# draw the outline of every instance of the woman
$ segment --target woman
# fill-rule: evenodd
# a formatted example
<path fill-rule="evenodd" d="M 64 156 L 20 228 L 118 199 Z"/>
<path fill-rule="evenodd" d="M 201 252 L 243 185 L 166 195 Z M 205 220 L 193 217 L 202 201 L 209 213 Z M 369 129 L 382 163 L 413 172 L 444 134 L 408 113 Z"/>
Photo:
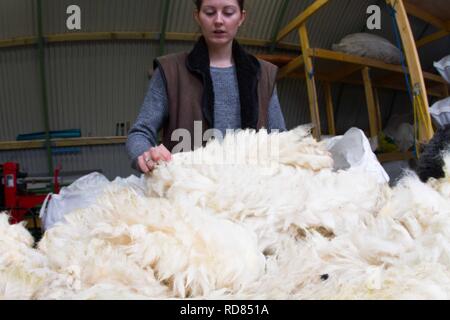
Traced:
<path fill-rule="evenodd" d="M 277 67 L 267 62 L 260 60 L 245 52 L 235 39 L 239 28 L 245 20 L 244 0 L 195 0 L 196 9 L 193 16 L 201 29 L 202 35 L 190 53 L 180 53 L 164 56 L 155 60 L 154 65 L 155 71 L 150 82 L 149 88 L 139 115 L 129 134 L 127 142 L 127 150 L 135 168 L 144 173 L 150 172 L 158 161 L 170 161 L 172 152 L 178 151 L 179 131 L 191 133 L 188 146 L 192 149 L 203 144 L 206 130 L 214 128 L 224 135 L 227 129 L 261 128 L 286 130 L 275 87 Z M 163 128 L 163 144 L 156 146 L 158 131 Z"/>

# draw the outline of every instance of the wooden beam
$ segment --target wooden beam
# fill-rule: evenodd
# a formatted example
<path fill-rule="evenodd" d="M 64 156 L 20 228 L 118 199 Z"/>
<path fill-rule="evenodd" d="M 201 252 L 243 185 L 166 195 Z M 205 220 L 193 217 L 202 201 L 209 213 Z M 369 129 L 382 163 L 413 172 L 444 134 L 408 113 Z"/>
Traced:
<path fill-rule="evenodd" d="M 374 88 L 390 89 L 392 90 L 401 91 L 407 92 L 407 89 L 404 83 L 398 82 L 399 83 L 389 82 L 382 82 L 372 81 L 372 84 Z M 427 90 L 427 94 L 438 98 L 444 98 L 446 97 L 443 93 L 441 88 L 428 88 Z M 341 79 L 340 82 L 353 85 L 362 86 L 365 84 L 361 81 L 356 79 Z M 326 78 L 327 77 L 323 78 L 324 81 L 328 81 L 330 80 Z M 322 80 L 318 75 L 317 79 Z"/>
<path fill-rule="evenodd" d="M 76 138 L 54 139 L 50 140 L 52 147 L 63 147 L 86 146 L 109 145 L 120 144 L 124 144 L 128 138 L 124 136 L 113 136 L 111 137 L 90 137 Z M 41 149 L 46 147 L 45 140 L 41 139 L 42 140 L 16 141 L 6 141 L 0 142 L 0 151 L 11 150 L 18 150 L 37 149 Z"/>
<path fill-rule="evenodd" d="M 295 71 L 289 75 L 288 79 L 294 79 L 305 80 L 306 76 L 305 75 L 304 69 L 300 69 L 302 70 Z M 315 80 L 326 82 L 330 82 L 331 83 L 330 79 L 329 79 L 327 74 L 323 74 L 321 73 L 315 72 L 315 77 L 314 75 Z"/>
<path fill-rule="evenodd" d="M 374 82 L 381 83 L 388 83 L 392 84 L 399 83 L 405 83 L 404 76 L 404 74 L 396 73 L 390 73 L 390 74 L 374 79 Z M 447 82 L 441 76 L 427 72 L 423 72 L 424 79 L 426 79 L 427 83 L 432 82 L 434 82 L 439 85 L 443 84 L 447 84 Z"/>
<path fill-rule="evenodd" d="M 18 38 L 6 39 L 0 40 L 0 48 L 7 47 L 13 47 L 22 46 L 33 45 L 37 44 L 38 41 L 37 37 L 22 37 Z"/>
<path fill-rule="evenodd" d="M 420 104 L 422 109 L 420 112 L 424 114 L 424 122 L 419 123 L 419 131 L 418 135 L 419 143 L 427 143 L 432 138 L 434 133 L 432 128 L 431 119 L 429 112 L 429 104 L 424 79 L 416 46 L 405 8 L 402 0 L 385 0 L 393 6 L 396 11 L 396 18 L 405 53 L 411 80 L 413 92 L 416 92 L 420 100 Z"/>
<path fill-rule="evenodd" d="M 361 66 L 361 68 L 366 66 L 383 70 L 390 71 L 403 74 L 404 71 L 400 65 L 388 64 L 383 62 L 379 60 L 351 55 L 339 52 L 336 52 L 324 49 L 315 48 L 313 49 L 308 49 L 307 54 L 312 57 L 314 56 L 315 58 L 349 63 L 350 64 L 355 64 Z M 428 80 L 434 81 L 440 83 L 447 83 L 444 79 L 438 75 L 427 72 L 422 72 L 423 77 Z M 330 79 L 334 79 L 332 75 L 330 75 Z M 351 67 L 348 68 L 351 70 Z"/>
<path fill-rule="evenodd" d="M 432 81 L 438 83 L 443 84 L 447 84 L 446 80 L 442 77 L 439 75 L 424 71 L 422 73 L 424 79 Z"/>
<path fill-rule="evenodd" d="M 288 64 L 298 57 L 294 56 L 283 55 L 265 54 L 256 54 L 258 55 L 254 55 L 259 59 L 264 60 L 273 64 L 277 65 L 278 67 L 282 67 Z"/>
<path fill-rule="evenodd" d="M 350 64 L 351 65 L 346 65 L 341 68 L 337 71 L 329 74 L 330 81 L 335 82 L 336 82 L 362 69 L 362 66 L 360 65 Z"/>
<path fill-rule="evenodd" d="M 188 33 L 170 32 L 166 32 L 166 40 L 179 41 L 194 42 L 198 40 L 201 35 L 197 33 Z M 272 44 L 270 40 L 246 38 L 239 37 L 235 39 L 237 39 L 240 44 L 244 45 L 260 47 L 268 47 Z M 299 52 L 299 45 L 297 44 L 284 42 L 278 44 L 278 47 L 288 50 Z"/>
<path fill-rule="evenodd" d="M 301 71 L 296 71 L 290 74 L 288 78 L 290 79 L 305 80 L 305 74 L 303 70 Z"/>
<path fill-rule="evenodd" d="M 335 123 L 334 114 L 333 102 L 332 97 L 331 86 L 329 82 L 323 82 L 324 93 L 325 97 L 327 114 L 328 132 L 331 135 L 336 135 Z"/>
<path fill-rule="evenodd" d="M 373 86 L 376 88 L 382 88 L 395 90 L 399 91 L 403 91 L 407 92 L 406 86 L 403 84 L 385 83 L 373 82 Z M 430 88 L 426 91 L 428 95 L 433 96 L 440 98 L 444 97 L 442 94 L 441 90 L 437 90 Z"/>
<path fill-rule="evenodd" d="M 394 90 L 407 91 L 403 74 L 397 73 L 391 73 L 380 78 L 379 76 L 377 79 L 372 79 L 372 84 L 374 88 L 379 88 L 390 89 Z M 443 98 L 448 97 L 443 90 L 444 87 L 448 87 L 447 82 L 441 77 L 437 75 L 426 72 L 424 72 L 424 76 L 427 80 L 427 94 L 434 97 Z M 365 85 L 361 80 L 355 79 L 344 78 L 337 81 L 344 83 L 355 85 Z M 331 82 L 335 81 L 332 76 L 328 75 L 324 75 L 316 71 L 316 79 Z M 437 86 L 432 86 L 432 82 L 436 82 Z"/>
<path fill-rule="evenodd" d="M 347 54 L 324 49 L 315 48 L 313 49 L 309 49 L 306 53 L 310 56 L 315 56 L 316 58 L 320 58 L 324 59 L 361 65 L 362 66 L 367 66 L 385 70 L 399 72 L 403 72 L 401 65 L 388 64 L 383 62 L 379 60 L 368 58 L 352 55 Z"/>
<path fill-rule="evenodd" d="M 427 36 L 420 39 L 416 42 L 416 45 L 418 48 L 430 43 L 438 40 L 449 35 L 450 35 L 450 31 L 448 30 L 442 30 Z"/>
<path fill-rule="evenodd" d="M 75 33 L 57 34 L 49 35 L 45 36 L 46 42 L 50 43 L 59 42 L 84 41 L 89 41 L 112 40 L 158 40 L 160 34 L 156 32 L 93 32 L 91 33 Z"/>
<path fill-rule="evenodd" d="M 109 137 L 87 137 L 83 138 L 61 139 L 55 139 L 55 146 L 58 147 L 81 146 L 88 146 L 107 145 L 122 144 L 126 142 L 127 138 L 126 136 L 113 136 Z"/>
<path fill-rule="evenodd" d="M 403 152 L 405 153 L 399 152 L 394 152 L 392 153 L 388 153 L 378 154 L 377 157 L 380 163 L 381 162 L 390 162 L 395 161 L 408 160 L 413 158 L 413 156 L 412 152 Z"/>
<path fill-rule="evenodd" d="M 298 29 L 301 25 L 305 23 L 307 19 L 315 13 L 321 8 L 328 3 L 329 0 L 317 0 L 312 4 L 304 11 L 293 20 L 285 27 L 279 32 L 276 38 L 276 42 L 278 42 L 283 39 L 291 32 L 296 29 Z"/>
<path fill-rule="evenodd" d="M 369 125 L 370 137 L 377 137 L 379 130 L 379 125 L 377 119 L 377 113 L 375 103 L 373 89 L 368 66 L 362 69 L 362 73 L 365 91 L 366 97 L 367 106 L 369 121 Z"/>
<path fill-rule="evenodd" d="M 315 82 L 315 77 L 313 73 L 313 66 L 311 57 L 307 54 L 303 54 L 305 77 L 306 77 L 307 88 L 309 103 L 311 119 L 314 126 L 313 131 L 313 135 L 317 140 L 321 140 L 321 130 L 319 108 L 318 103 L 317 92 Z M 310 48 L 309 40 L 306 25 L 305 23 L 300 26 L 299 30 L 299 34 L 302 52 L 307 52 Z"/>
<path fill-rule="evenodd" d="M 284 78 L 290 74 L 304 65 L 305 61 L 303 55 L 300 55 L 300 56 L 296 58 L 280 69 L 278 73 L 278 79 Z"/>
<path fill-rule="evenodd" d="M 405 9 L 407 13 L 420 19 L 432 25 L 438 29 L 446 29 L 446 23 L 440 19 L 434 16 L 421 8 L 420 8 L 413 4 L 406 1 L 405 0 L 404 5 Z"/>
<path fill-rule="evenodd" d="M 48 43 L 61 42 L 84 41 L 120 40 L 145 40 L 160 41 L 160 32 L 92 32 L 90 33 L 69 33 L 44 35 L 45 42 Z M 0 40 L 0 47 L 11 47 L 31 45 L 35 45 L 37 42 L 37 37 L 23 37 L 21 38 L 13 38 Z M 186 33 L 168 32 L 166 35 L 166 40 L 194 42 L 198 39 L 199 34 L 193 33 Z M 243 38 L 236 38 L 241 44 L 246 45 L 260 47 L 269 47 L 271 44 L 271 40 Z M 299 52 L 299 45 L 294 43 L 282 42 L 277 45 L 278 48 Z"/>

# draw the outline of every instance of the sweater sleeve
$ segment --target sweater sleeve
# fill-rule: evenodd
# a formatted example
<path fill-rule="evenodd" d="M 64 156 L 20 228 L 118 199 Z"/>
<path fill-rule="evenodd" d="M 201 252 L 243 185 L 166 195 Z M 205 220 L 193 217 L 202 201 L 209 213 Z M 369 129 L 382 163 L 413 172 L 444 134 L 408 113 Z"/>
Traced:
<path fill-rule="evenodd" d="M 137 169 L 136 162 L 137 158 L 144 152 L 155 146 L 158 142 L 158 133 L 168 116 L 168 99 L 164 81 L 160 71 L 156 69 L 149 83 L 148 89 L 143 103 L 141 107 L 140 112 L 135 122 L 129 131 L 126 146 L 127 152 L 129 157 L 132 162 L 132 167 Z"/>
<path fill-rule="evenodd" d="M 275 86 L 274 92 L 271 98 L 269 106 L 268 115 L 268 128 L 267 128 L 269 132 L 272 130 L 278 129 L 280 131 L 286 131 L 286 127 L 284 117 L 281 109 L 280 104 L 277 93 L 277 89 Z"/>

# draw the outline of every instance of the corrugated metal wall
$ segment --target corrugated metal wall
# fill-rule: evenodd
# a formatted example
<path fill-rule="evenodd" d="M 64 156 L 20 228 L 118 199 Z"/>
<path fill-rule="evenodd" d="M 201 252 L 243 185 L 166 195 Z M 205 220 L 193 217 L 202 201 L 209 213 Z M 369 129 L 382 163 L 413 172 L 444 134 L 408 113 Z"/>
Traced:
<path fill-rule="evenodd" d="M 53 159 L 55 166 L 61 165 L 61 172 L 63 176 L 75 174 L 79 176 L 81 171 L 83 175 L 95 171 L 101 172 L 110 179 L 114 179 L 117 176 L 127 177 L 131 174 L 126 154 L 123 150 L 123 146 L 90 146 L 82 147 L 80 151 L 76 153 L 60 155 L 54 155 Z M 24 150 L 19 152 L 15 151 L 5 151 L 0 153 L 1 163 L 9 161 L 18 162 L 20 165 L 20 170 L 31 175 L 48 175 L 47 166 L 46 150 Z"/>
<path fill-rule="evenodd" d="M 51 44 L 46 51 L 46 63 L 47 69 L 50 125 L 53 130 L 60 130 L 72 128 L 81 128 L 83 136 L 115 136 L 116 122 L 133 122 L 137 114 L 137 108 L 141 103 L 145 93 L 148 76 L 147 70 L 152 66 L 152 59 L 156 54 L 157 47 L 155 42 L 151 43 L 132 41 L 114 41 L 102 42 L 95 42 Z"/>
<path fill-rule="evenodd" d="M 50 123 L 51 130 L 81 128 L 83 136 L 102 136 L 115 135 L 116 122 L 133 122 L 140 108 L 148 83 L 147 73 L 159 51 L 159 41 L 89 41 L 81 42 L 49 43 L 45 46 L 45 55 Z M 37 51 L 36 45 L 10 48 L 0 48 L 0 109 L 2 113 L 0 124 L 0 140 L 14 140 L 19 133 L 43 131 L 43 125 Z M 82 7 L 82 32 L 133 31 L 160 32 L 162 23 L 164 0 L 43 0 L 43 21 L 45 34 L 56 34 L 69 32 L 66 27 L 66 8 L 73 3 Z M 328 49 L 348 33 L 365 31 L 366 9 L 370 4 L 378 4 L 384 8 L 383 0 L 334 0 L 314 16 L 308 24 L 311 45 Z M 123 145 L 99 147 L 82 147 L 80 153 L 54 156 L 54 162 L 62 164 L 63 170 L 72 171 L 101 169 L 111 179 L 118 175 L 126 176 L 132 173 Z M 36 36 L 36 0 L 0 0 L 0 39 L 30 36 Z M 333 90 L 333 100 L 336 107 L 336 125 L 339 133 L 354 125 L 367 129 L 368 121 L 363 88 L 345 85 L 334 85 Z M 239 37 L 268 40 L 272 38 L 283 0 L 246 0 L 248 19 L 239 32 Z M 278 92 L 288 128 L 309 122 L 309 111 L 305 82 L 286 78 L 278 83 Z M 193 0 L 172 0 L 169 10 L 167 32 L 195 33 L 200 31 L 192 18 Z M 46 153 L 42 150 L 0 152 L 0 162 L 15 159 L 32 174 L 46 172 Z M 419 50 L 424 68 L 432 70 L 432 62 L 450 52 L 448 37 Z M 392 91 L 380 90 L 380 99 L 384 119 L 390 114 L 391 104 L 395 101 L 394 112 L 405 112 L 409 107 L 407 95 L 399 93 L 395 97 Z M 281 27 L 285 25 L 314 1 L 290 0 Z M 415 36 L 431 34 L 434 30 L 418 19 L 411 19 Z M 390 17 L 384 9 L 381 35 L 394 42 Z M 165 53 L 189 50 L 193 43 L 167 41 Z M 323 131 L 328 132 L 321 87 L 318 83 L 318 91 Z M 268 53 L 268 48 L 246 47 L 251 53 Z M 284 41 L 299 43 L 297 32 L 293 32 Z"/>
<path fill-rule="evenodd" d="M 37 31 L 34 11 L 34 1 L 30 0 L 0 0 L 0 39 L 12 38 L 35 35 Z"/>
<path fill-rule="evenodd" d="M 20 47 L 18 48 L 6 48 L 0 49 L 0 95 L 1 117 L 0 134 L 2 140 L 15 140 L 18 133 L 26 131 L 37 131 L 43 129 L 43 123 L 38 72 L 37 54 L 36 50 L 30 47 Z"/>

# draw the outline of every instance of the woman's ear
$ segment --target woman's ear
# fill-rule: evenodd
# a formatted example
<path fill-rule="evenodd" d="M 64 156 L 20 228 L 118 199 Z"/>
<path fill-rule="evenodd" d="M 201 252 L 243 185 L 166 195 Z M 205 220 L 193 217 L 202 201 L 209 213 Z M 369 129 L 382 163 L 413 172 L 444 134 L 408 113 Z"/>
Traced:
<path fill-rule="evenodd" d="M 200 26 L 199 13 L 199 11 L 198 10 L 194 10 L 193 13 L 194 20 L 196 21 L 199 26 Z"/>
<path fill-rule="evenodd" d="M 239 23 L 239 27 L 243 24 L 246 18 L 247 14 L 248 13 L 244 10 L 242 10 L 241 15 L 241 19 Z"/>

